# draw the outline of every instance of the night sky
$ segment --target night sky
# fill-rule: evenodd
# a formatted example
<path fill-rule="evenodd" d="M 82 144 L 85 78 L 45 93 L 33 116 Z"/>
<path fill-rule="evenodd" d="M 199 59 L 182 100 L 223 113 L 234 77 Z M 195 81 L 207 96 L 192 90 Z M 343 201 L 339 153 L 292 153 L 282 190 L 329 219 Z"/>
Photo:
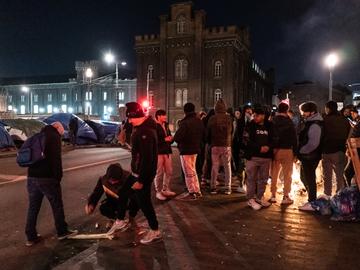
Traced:
<path fill-rule="evenodd" d="M 39 75 L 60 75 L 74 73 L 74 61 L 79 60 L 101 59 L 104 52 L 109 49 L 128 62 L 128 70 L 135 70 L 134 35 L 159 33 L 159 15 L 168 13 L 170 4 L 181 1 L 170 1 L 164 0 L 150 1 L 72 0 L 23 0 L 0 0 L 0 77 L 17 77 Z M 341 52 L 342 60 L 335 72 L 335 81 L 348 84 L 360 81 L 360 0 L 252 0 L 233 1 L 194 0 L 195 9 L 204 9 L 207 14 L 207 26 L 235 25 L 246 25 L 250 27 L 253 57 L 264 69 L 271 67 L 276 69 L 277 85 L 301 80 L 327 81 L 328 73 L 323 64 L 323 58 L 328 51 L 335 50 Z"/>

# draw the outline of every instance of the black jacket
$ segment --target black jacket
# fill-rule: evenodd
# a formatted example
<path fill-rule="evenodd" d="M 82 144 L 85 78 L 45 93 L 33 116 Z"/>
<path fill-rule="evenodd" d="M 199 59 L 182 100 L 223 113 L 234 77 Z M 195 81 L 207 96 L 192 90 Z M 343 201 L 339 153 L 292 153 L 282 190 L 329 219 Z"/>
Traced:
<path fill-rule="evenodd" d="M 139 182 L 145 184 L 151 184 L 156 174 L 157 167 L 158 143 L 156 128 L 156 122 L 151 118 L 153 117 L 149 117 L 139 126 L 134 127 L 131 137 L 131 144 L 132 148 L 131 152 L 132 156 L 131 161 L 131 170 L 133 174 L 137 177 Z"/>
<path fill-rule="evenodd" d="M 276 115 L 273 119 L 272 121 L 273 125 L 273 131 L 274 135 L 273 140 L 273 147 L 279 149 L 291 149 L 294 151 L 298 150 L 297 149 L 297 136 L 295 127 L 292 120 L 287 116 L 280 115 Z"/>
<path fill-rule="evenodd" d="M 45 159 L 39 161 L 30 167 L 28 169 L 28 177 L 47 178 L 52 178 L 61 181 L 62 175 L 63 177 L 62 160 L 61 153 L 62 149 L 61 142 L 61 137 L 57 130 L 52 125 L 48 125 L 43 128 L 41 132 L 45 132 L 45 147 L 44 151 Z"/>
<path fill-rule="evenodd" d="M 179 150 L 181 155 L 188 155 L 199 154 L 201 151 L 201 144 L 204 139 L 205 135 L 205 129 L 203 123 L 196 115 L 196 113 L 189 113 L 181 120 L 179 124 L 179 128 L 175 134 L 174 140 L 178 145 Z"/>
<path fill-rule="evenodd" d="M 167 136 L 171 136 L 171 133 L 169 128 L 168 123 L 165 123 L 165 129 L 163 128 L 161 124 L 157 123 L 156 130 L 157 128 L 158 144 L 158 154 L 171 154 L 172 152 L 171 146 L 171 142 L 164 141 Z"/>
<path fill-rule="evenodd" d="M 273 154 L 273 131 L 271 122 L 266 122 L 262 125 L 256 124 L 253 120 L 247 124 L 245 128 L 243 137 L 243 141 L 245 148 L 245 158 L 249 160 L 253 157 L 268 158 L 272 158 Z M 260 152 L 262 146 L 267 146 L 270 148 L 268 152 L 264 153 Z"/>
<path fill-rule="evenodd" d="M 331 114 L 324 116 L 324 131 L 322 145 L 322 152 L 326 154 L 336 153 L 340 151 L 345 152 L 346 148 L 346 141 L 349 135 L 350 129 L 350 125 L 348 120 L 339 114 Z"/>

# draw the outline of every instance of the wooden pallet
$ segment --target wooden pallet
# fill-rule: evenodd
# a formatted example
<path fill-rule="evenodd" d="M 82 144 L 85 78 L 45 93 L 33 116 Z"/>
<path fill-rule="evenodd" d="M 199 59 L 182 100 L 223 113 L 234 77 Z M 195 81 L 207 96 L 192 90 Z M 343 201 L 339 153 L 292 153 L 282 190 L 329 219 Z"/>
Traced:
<path fill-rule="evenodd" d="M 355 173 L 356 182 L 360 190 L 360 162 L 358 153 L 357 149 L 360 148 L 360 138 L 349 138 L 347 141 L 348 148 L 353 165 Z"/>

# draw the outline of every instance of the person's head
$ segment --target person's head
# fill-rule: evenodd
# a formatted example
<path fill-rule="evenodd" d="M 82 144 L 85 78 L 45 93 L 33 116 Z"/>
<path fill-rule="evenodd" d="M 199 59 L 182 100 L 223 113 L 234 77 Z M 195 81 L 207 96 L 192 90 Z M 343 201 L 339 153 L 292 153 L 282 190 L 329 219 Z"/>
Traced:
<path fill-rule="evenodd" d="M 57 131 L 60 135 L 61 136 L 63 136 L 64 132 L 64 128 L 62 124 L 61 123 L 57 121 L 58 122 L 55 122 L 51 123 L 51 127 L 52 125 Z"/>
<path fill-rule="evenodd" d="M 283 102 L 279 104 L 278 109 L 278 113 L 287 114 L 289 110 L 289 105 L 286 103 Z"/>
<path fill-rule="evenodd" d="M 105 177 L 108 179 L 112 179 L 121 180 L 123 175 L 123 170 L 120 164 L 121 163 L 114 163 L 110 165 L 109 165 L 106 171 Z"/>
<path fill-rule="evenodd" d="M 346 105 L 342 112 L 343 116 L 346 117 L 350 117 L 351 115 L 351 111 L 353 110 L 354 106 L 352 105 Z"/>
<path fill-rule="evenodd" d="M 250 105 L 246 105 L 243 107 L 243 111 L 245 115 L 246 114 L 252 115 L 253 114 L 253 110 L 251 106 Z"/>
<path fill-rule="evenodd" d="M 300 105 L 300 111 L 301 111 L 304 118 L 306 119 L 311 116 L 317 113 L 317 106 L 314 102 L 308 101 L 310 102 L 305 102 Z"/>
<path fill-rule="evenodd" d="M 232 107 L 228 107 L 226 110 L 226 111 L 230 116 L 234 117 L 234 111 Z M 226 108 L 226 103 L 223 101 L 225 105 Z"/>
<path fill-rule="evenodd" d="M 215 112 L 218 113 L 225 113 L 227 112 L 226 107 L 226 105 L 223 99 L 221 97 L 216 103 L 214 109 L 215 107 Z"/>
<path fill-rule="evenodd" d="M 359 117 L 359 113 L 357 109 L 355 108 L 353 108 L 350 112 L 351 117 L 354 121 L 355 120 Z"/>
<path fill-rule="evenodd" d="M 158 122 L 163 123 L 167 122 L 167 116 L 165 110 L 159 109 L 161 110 L 157 110 L 155 114 L 155 117 Z"/>
<path fill-rule="evenodd" d="M 126 103 L 126 116 L 128 119 L 130 124 L 131 124 L 134 126 L 138 126 L 142 124 L 145 120 L 146 118 L 143 110 L 140 104 L 136 102 L 128 102 L 130 103 Z"/>
<path fill-rule="evenodd" d="M 331 100 L 332 101 L 328 101 L 325 105 L 325 112 L 327 115 L 332 114 L 334 114 L 338 112 L 338 107 L 336 102 Z"/>
<path fill-rule="evenodd" d="M 290 118 L 293 119 L 295 115 L 294 111 L 290 110 L 289 109 L 287 113 Z"/>
<path fill-rule="evenodd" d="M 234 115 L 236 119 L 240 119 L 241 117 L 241 111 L 240 110 L 236 110 L 234 113 Z"/>
<path fill-rule="evenodd" d="M 193 103 L 189 102 L 185 104 L 183 108 L 184 112 L 186 115 L 192 113 L 196 112 L 195 111 L 195 105 Z"/>
<path fill-rule="evenodd" d="M 259 124 L 263 124 L 265 120 L 265 112 L 264 108 L 260 107 L 258 107 L 253 110 L 253 119 L 255 123 Z"/>

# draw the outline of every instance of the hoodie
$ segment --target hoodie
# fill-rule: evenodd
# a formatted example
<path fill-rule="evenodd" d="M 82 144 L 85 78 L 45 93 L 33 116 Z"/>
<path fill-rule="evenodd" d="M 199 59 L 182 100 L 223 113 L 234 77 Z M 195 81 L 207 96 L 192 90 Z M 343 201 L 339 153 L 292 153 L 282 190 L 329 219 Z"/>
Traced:
<path fill-rule="evenodd" d="M 305 120 L 305 125 L 299 136 L 299 159 L 321 159 L 321 139 L 323 135 L 323 118 L 319 113 L 315 113 L 315 114 L 311 116 Z"/>
<path fill-rule="evenodd" d="M 131 152 L 131 170 L 132 174 L 136 177 L 138 182 L 145 184 L 151 184 L 156 174 L 157 166 L 158 144 L 156 125 L 157 125 L 155 121 L 150 117 L 149 117 L 139 126 L 134 127 L 133 132 L 131 136 L 131 143 L 132 147 Z"/>
<path fill-rule="evenodd" d="M 328 154 L 335 153 L 340 151 L 345 152 L 346 148 L 346 141 L 349 135 L 350 129 L 350 125 L 348 120 L 337 112 L 333 113 L 324 116 L 324 133 L 322 145 L 322 149 L 324 154 Z"/>
<path fill-rule="evenodd" d="M 215 114 L 209 120 L 207 127 L 206 133 L 207 141 L 210 142 L 211 146 L 226 147 L 230 147 L 232 142 L 233 122 L 232 117 L 226 113 L 226 105 L 222 99 L 217 101 L 215 108 Z"/>
<path fill-rule="evenodd" d="M 291 119 L 287 116 L 281 114 L 277 114 L 272 120 L 274 133 L 273 145 L 275 149 L 291 149 L 294 151 L 298 150 L 297 149 L 297 137 L 295 127 Z"/>

